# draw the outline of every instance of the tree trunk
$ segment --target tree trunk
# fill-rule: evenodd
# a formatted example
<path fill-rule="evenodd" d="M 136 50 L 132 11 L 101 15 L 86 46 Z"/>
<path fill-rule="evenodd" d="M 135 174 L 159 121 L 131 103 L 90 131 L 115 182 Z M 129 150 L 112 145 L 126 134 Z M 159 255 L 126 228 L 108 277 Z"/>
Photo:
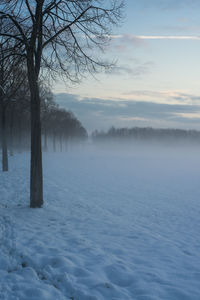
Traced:
<path fill-rule="evenodd" d="M 68 137 L 65 137 L 65 150 L 67 153 L 68 149 Z"/>
<path fill-rule="evenodd" d="M 41 131 L 40 108 L 40 100 L 38 83 L 37 78 L 34 71 L 34 67 L 28 66 L 29 77 L 29 81 L 31 97 L 31 159 L 30 182 L 30 207 L 34 208 L 43 206 L 43 189 L 42 160 L 41 137 Z"/>
<path fill-rule="evenodd" d="M 22 151 L 22 122 L 20 121 L 22 121 L 19 115 L 18 122 L 18 152 L 21 153 Z"/>
<path fill-rule="evenodd" d="M 6 108 L 3 104 L 1 110 L 1 116 L 2 122 L 1 127 L 2 125 L 2 171 L 8 171 L 8 159 L 7 144 L 6 127 Z"/>
<path fill-rule="evenodd" d="M 15 109 L 11 108 L 10 121 L 10 156 L 13 156 L 13 151 L 14 153 L 13 148 L 13 133 L 14 117 L 14 110 Z"/>
<path fill-rule="evenodd" d="M 53 136 L 53 151 L 56 152 L 56 135 L 54 131 Z"/>
<path fill-rule="evenodd" d="M 47 131 L 45 127 L 44 132 L 44 151 L 47 152 Z"/>
<path fill-rule="evenodd" d="M 62 152 L 62 135 L 60 133 L 60 152 Z"/>

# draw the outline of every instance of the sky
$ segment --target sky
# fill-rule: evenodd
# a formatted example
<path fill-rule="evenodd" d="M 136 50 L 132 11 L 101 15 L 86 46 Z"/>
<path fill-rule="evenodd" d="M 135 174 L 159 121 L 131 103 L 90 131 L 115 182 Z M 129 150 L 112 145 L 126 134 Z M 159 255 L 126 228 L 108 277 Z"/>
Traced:
<path fill-rule="evenodd" d="M 89 75 L 79 84 L 67 87 L 61 82 L 56 83 L 53 90 L 56 100 L 61 107 L 71 110 L 82 123 L 85 128 L 90 132 L 96 129 L 101 130 L 108 130 L 111 126 L 120 127 L 142 127 L 200 129 L 200 9 L 200 0 L 125 0 L 125 17 L 122 24 L 114 30 L 112 39 L 104 58 L 116 61 L 116 65 L 111 70 L 98 74 L 95 79 Z"/>

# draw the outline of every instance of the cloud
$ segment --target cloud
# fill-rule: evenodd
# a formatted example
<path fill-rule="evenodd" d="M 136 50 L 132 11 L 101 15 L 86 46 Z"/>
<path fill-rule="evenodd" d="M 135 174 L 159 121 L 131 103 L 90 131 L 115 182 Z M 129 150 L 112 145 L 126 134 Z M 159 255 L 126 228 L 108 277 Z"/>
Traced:
<path fill-rule="evenodd" d="M 117 65 L 110 69 L 105 71 L 106 74 L 111 75 L 128 75 L 132 77 L 139 77 L 145 74 L 150 73 L 151 68 L 154 66 L 154 63 L 150 61 L 148 62 L 140 63 L 132 67 L 125 65 Z"/>
<path fill-rule="evenodd" d="M 119 66 L 118 65 L 116 66 L 115 66 L 110 69 L 105 71 L 106 74 L 113 75 L 121 75 L 125 74 L 132 75 L 134 74 L 134 72 L 133 68 L 131 68 L 127 66 L 121 66 L 123 65 Z"/>
<path fill-rule="evenodd" d="M 200 36 L 181 35 L 141 35 L 136 37 L 139 39 L 150 40 L 198 40 L 198 41 L 200 40 Z"/>
<path fill-rule="evenodd" d="M 166 41 L 164 40 L 173 41 L 200 41 L 200 35 L 173 35 L 169 34 L 163 35 L 141 35 L 126 34 L 122 35 L 115 35 L 111 37 L 111 43 L 110 45 L 111 49 L 121 53 L 131 50 L 128 48 L 132 47 L 137 48 L 147 48 L 149 44 L 147 43 L 150 41 Z"/>
<path fill-rule="evenodd" d="M 151 120 L 146 118 L 138 117 L 130 117 L 122 116 L 124 117 L 119 117 L 119 120 L 127 122 L 134 121 L 135 121 L 150 122 Z"/>
<path fill-rule="evenodd" d="M 119 40 L 123 41 L 122 42 L 130 43 L 140 46 L 145 44 L 140 41 L 145 40 L 161 40 L 165 39 L 170 40 L 200 40 L 200 36 L 196 35 L 137 35 L 126 34 L 122 35 L 118 35 L 112 36 L 112 39 Z"/>
<path fill-rule="evenodd" d="M 147 44 L 144 39 L 141 39 L 137 37 L 139 36 L 128 34 L 124 34 L 122 35 L 112 35 L 111 38 L 111 45 L 110 43 L 111 48 L 123 53 L 129 46 L 140 47 L 146 47 L 147 45 Z"/>
<path fill-rule="evenodd" d="M 198 112 L 194 112 L 180 113 L 174 113 L 174 115 L 181 118 L 182 119 L 187 119 L 185 120 L 189 119 L 195 122 L 197 121 L 198 123 L 200 120 L 200 111 L 196 111 Z"/>
<path fill-rule="evenodd" d="M 147 126 L 156 127 L 168 127 L 200 129 L 200 105 L 190 105 L 182 103 L 176 104 L 168 104 L 149 102 L 132 100 L 133 101 L 124 101 L 117 99 L 113 100 L 96 98 L 81 98 L 80 96 L 72 94 L 66 94 L 64 93 L 55 95 L 57 103 L 61 106 L 74 112 L 75 114 L 85 127 L 90 131 L 97 129 L 107 129 L 112 126 L 121 127 Z M 196 96 L 190 95 L 195 98 Z"/>
<path fill-rule="evenodd" d="M 141 90 L 140 90 L 134 90 L 123 93 L 124 98 L 129 99 L 134 99 L 138 101 L 143 100 L 160 103 L 171 104 L 188 104 L 186 105 L 200 104 L 200 96 L 187 93 L 180 91 L 172 90 L 171 92 L 170 90 L 162 91 Z"/>

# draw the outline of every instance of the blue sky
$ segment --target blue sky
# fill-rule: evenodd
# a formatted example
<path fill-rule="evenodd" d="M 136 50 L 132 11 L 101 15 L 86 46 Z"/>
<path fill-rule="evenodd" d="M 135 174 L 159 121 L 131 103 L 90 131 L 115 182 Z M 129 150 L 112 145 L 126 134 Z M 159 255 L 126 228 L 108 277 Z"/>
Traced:
<path fill-rule="evenodd" d="M 58 103 L 63 107 L 72 110 L 90 132 L 95 129 L 107 129 L 113 125 L 117 127 L 132 127 L 136 126 L 169 127 L 192 129 L 200 129 L 200 5 L 200 1 L 194 0 L 126 0 L 126 17 L 122 25 L 114 31 L 114 36 L 105 56 L 118 62 L 112 70 L 97 75 L 95 79 L 89 76 L 79 85 L 67 87 L 61 82 L 55 85 L 54 90 Z"/>

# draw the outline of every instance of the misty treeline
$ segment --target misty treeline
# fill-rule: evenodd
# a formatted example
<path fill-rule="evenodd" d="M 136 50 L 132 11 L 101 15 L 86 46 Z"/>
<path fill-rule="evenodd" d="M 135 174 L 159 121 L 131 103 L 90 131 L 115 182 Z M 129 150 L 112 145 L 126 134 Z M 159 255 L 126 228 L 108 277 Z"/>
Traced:
<path fill-rule="evenodd" d="M 30 149 L 31 141 L 31 98 L 27 75 L 26 66 L 24 60 L 20 59 L 16 56 L 7 55 L 7 50 L 10 45 L 8 42 L 1 38 L 0 49 L 0 142 L 2 157 L 2 171 L 8 171 L 8 152 L 12 156 L 15 151 L 22 152 L 20 151 Z M 78 140 L 81 141 L 87 137 L 87 133 L 80 122 L 73 114 L 73 113 L 60 108 L 59 107 L 54 100 L 53 95 L 47 81 L 47 82 L 40 80 L 39 85 L 40 107 L 41 130 L 42 138 L 42 148 L 46 151 L 49 149 L 55 151 L 59 149 L 60 151 L 67 150 L 68 146 Z"/>
<path fill-rule="evenodd" d="M 2 168 L 4 171 L 8 171 L 8 155 L 13 155 L 15 151 L 20 152 L 24 150 L 30 150 L 30 135 L 31 131 L 30 116 L 30 96 L 28 88 L 26 85 L 26 81 L 24 81 L 11 99 L 7 97 L 5 101 L 0 101 L 0 112 L 1 132 L 0 139 L 2 158 Z M 53 94 L 49 88 L 41 85 L 40 89 L 41 107 L 42 142 L 42 147 L 44 151 L 66 151 L 71 146 L 77 142 L 84 141 L 87 137 L 87 132 L 80 122 L 71 111 L 68 111 L 59 107 L 54 100 Z"/>
<path fill-rule="evenodd" d="M 169 142 L 174 144 L 183 142 L 187 142 L 200 143 L 200 132 L 195 130 L 186 130 L 169 128 L 165 129 L 147 127 L 143 128 L 138 127 L 128 128 L 118 128 L 112 127 L 107 131 L 101 131 L 95 130 L 92 134 L 92 138 L 94 142 L 124 141 L 129 142 L 157 142 Z"/>
<path fill-rule="evenodd" d="M 42 136 L 42 145 L 44 151 L 48 151 L 48 149 L 55 151 L 53 152 L 60 151 L 66 151 L 71 146 L 79 144 L 87 139 L 88 135 L 86 130 L 81 123 L 75 116 L 72 112 L 59 107 L 55 102 L 52 95 L 51 91 L 46 91 L 41 97 L 41 114 Z"/>

